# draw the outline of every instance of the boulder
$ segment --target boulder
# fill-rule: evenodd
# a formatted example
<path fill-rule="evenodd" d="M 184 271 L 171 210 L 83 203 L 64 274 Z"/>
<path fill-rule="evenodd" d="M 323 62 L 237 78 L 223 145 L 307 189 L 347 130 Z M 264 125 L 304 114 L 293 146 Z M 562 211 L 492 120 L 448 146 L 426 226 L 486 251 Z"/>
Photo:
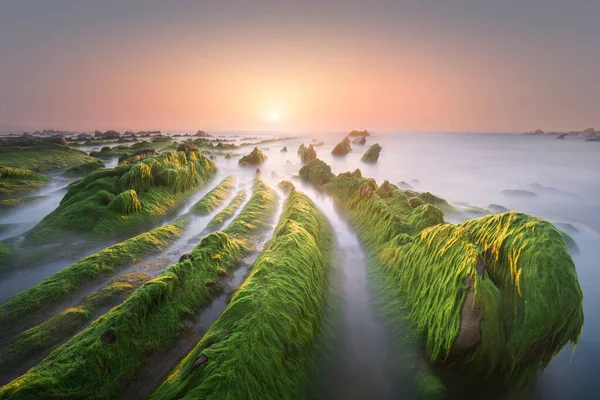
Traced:
<path fill-rule="evenodd" d="M 346 136 L 341 142 L 336 145 L 332 151 L 332 154 L 338 156 L 343 156 L 351 152 L 351 144 L 350 140 Z"/>
<path fill-rule="evenodd" d="M 380 145 L 376 143 L 375 143 L 364 153 L 361 159 L 361 161 L 370 163 L 374 163 L 378 161 L 379 156 L 382 149 Z"/>
<path fill-rule="evenodd" d="M 352 130 L 348 135 L 348 137 L 359 137 L 370 136 L 369 132 L 366 129 L 362 131 L 354 130 Z"/>
<path fill-rule="evenodd" d="M 259 165 L 263 163 L 267 158 L 267 156 L 257 147 L 255 147 L 252 152 L 247 155 L 243 156 L 239 161 L 239 164 L 244 165 Z"/>
<path fill-rule="evenodd" d="M 366 138 L 365 136 L 361 136 L 361 137 L 356 138 L 352 140 L 352 144 L 363 145 L 367 144 L 366 143 Z"/>

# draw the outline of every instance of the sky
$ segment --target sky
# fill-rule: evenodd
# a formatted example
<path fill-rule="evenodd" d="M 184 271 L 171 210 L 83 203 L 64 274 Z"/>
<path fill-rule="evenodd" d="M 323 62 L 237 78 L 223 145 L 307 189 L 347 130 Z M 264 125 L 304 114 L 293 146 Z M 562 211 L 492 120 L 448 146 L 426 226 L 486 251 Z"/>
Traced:
<path fill-rule="evenodd" d="M 364 129 L 381 132 L 517 132 L 533 130 L 580 130 L 592 126 L 600 130 L 600 0 L 396 0 L 262 1 L 242 0 L 197 1 L 115 0 L 0 0 L 0 128 L 91 130 L 96 129 L 186 131 L 300 130 L 325 132 Z"/>

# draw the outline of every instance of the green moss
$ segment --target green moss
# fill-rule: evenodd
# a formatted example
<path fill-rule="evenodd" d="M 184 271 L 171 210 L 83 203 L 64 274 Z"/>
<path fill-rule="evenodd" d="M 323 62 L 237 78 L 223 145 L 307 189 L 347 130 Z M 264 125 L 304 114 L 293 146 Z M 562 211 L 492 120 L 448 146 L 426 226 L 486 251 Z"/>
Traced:
<path fill-rule="evenodd" d="M 225 208 L 215 215 L 207 225 L 207 228 L 213 230 L 220 229 L 227 220 L 231 218 L 237 209 L 241 206 L 244 201 L 246 197 L 246 189 L 241 189 Z"/>
<path fill-rule="evenodd" d="M 0 165 L 17 168 L 24 168 L 38 172 L 42 172 L 64 168 L 74 165 L 94 161 L 94 158 L 79 150 L 55 144 L 54 145 L 44 146 L 20 147 L 9 147 L 0 150 Z"/>
<path fill-rule="evenodd" d="M 351 152 L 351 145 L 350 141 L 346 136 L 341 142 L 336 145 L 332 151 L 332 154 L 338 156 L 342 156 L 347 154 Z"/>
<path fill-rule="evenodd" d="M 234 296 L 226 310 L 212 326 L 194 349 L 183 359 L 152 397 L 158 399 L 185 398 L 229 398 L 233 399 L 252 398 L 257 394 L 264 399 L 300 398 L 314 356 L 314 340 L 321 322 L 330 259 L 331 231 L 327 221 L 318 211 L 310 199 L 295 190 L 289 195 L 283 216 L 274 236 L 252 267 L 250 275 Z M 194 368 L 199 357 L 204 357 L 209 361 Z"/>
<path fill-rule="evenodd" d="M 311 161 L 306 165 L 301 168 L 299 172 L 299 176 L 304 180 L 314 185 L 319 185 L 327 183 L 331 181 L 335 176 L 331 171 L 331 167 L 320 159 L 316 159 Z"/>
<path fill-rule="evenodd" d="M 31 202 L 38 200 L 42 198 L 42 196 L 30 196 L 26 197 L 22 197 L 9 199 L 0 200 L 0 210 L 3 209 L 8 209 L 22 205 Z"/>
<path fill-rule="evenodd" d="M 193 213 L 205 215 L 209 214 L 224 203 L 230 195 L 235 185 L 236 180 L 234 176 L 228 176 L 213 189 L 192 207 Z"/>
<path fill-rule="evenodd" d="M 49 178 L 46 176 L 27 169 L 9 167 L 0 165 L 0 198 L 5 197 L 11 197 L 20 193 L 30 192 L 40 188 L 48 182 Z"/>
<path fill-rule="evenodd" d="M 19 378 L 0 388 L 0 399 L 61 398 L 75 395 L 82 398 L 113 398 L 145 361 L 147 356 L 156 351 L 167 348 L 175 343 L 180 335 L 182 318 L 194 315 L 209 301 L 219 280 L 219 276 L 238 263 L 253 247 L 253 238 L 266 231 L 277 206 L 277 194 L 261 181 L 257 179 L 251 200 L 227 229 L 206 236 L 194 250 L 191 259 L 172 265 L 163 273 L 143 285 L 119 306 L 114 308 L 54 351 L 50 355 Z"/>
<path fill-rule="evenodd" d="M 78 293 L 89 283 L 100 281 L 117 272 L 119 268 L 137 262 L 152 253 L 162 251 L 177 238 L 181 236 L 188 221 L 186 217 L 174 223 L 157 228 L 137 236 L 88 256 L 54 274 L 13 297 L 0 305 L 0 327 L 8 328 L 32 313 L 43 308 L 51 306 L 70 296 Z"/>
<path fill-rule="evenodd" d="M 247 155 L 243 156 L 239 161 L 239 164 L 244 165 L 259 165 L 263 163 L 267 158 L 267 156 L 257 147 L 255 147 L 252 152 Z"/>
<path fill-rule="evenodd" d="M 123 275 L 87 297 L 79 304 L 69 308 L 51 317 L 45 321 L 17 335 L 0 353 L 0 366 L 9 366 L 29 355 L 38 354 L 64 341 L 77 331 L 87 324 L 94 314 L 95 309 L 100 306 L 109 305 L 116 305 L 121 302 L 145 282 L 151 279 L 150 275 L 138 272 L 131 272 Z"/>
<path fill-rule="evenodd" d="M 412 197 L 408 199 L 408 201 L 409 205 L 413 208 L 416 208 L 424 204 L 423 200 L 418 197 Z"/>
<path fill-rule="evenodd" d="M 105 163 L 100 160 L 92 161 L 80 164 L 75 165 L 69 168 L 65 171 L 65 175 L 86 175 L 91 172 L 101 168 L 105 168 Z"/>
<path fill-rule="evenodd" d="M 367 150 L 363 155 L 361 158 L 361 161 L 369 163 L 374 163 L 378 161 L 379 156 L 382 149 L 380 145 L 376 143 L 371 146 Z"/>
<path fill-rule="evenodd" d="M 443 224 L 442 212 L 431 204 L 420 205 L 413 209 L 407 201 L 404 192 L 386 182 L 379 188 L 373 180 L 346 173 L 338 176 L 326 187 L 345 207 L 374 260 L 377 286 L 385 306 L 385 311 L 393 326 L 402 327 L 409 320 L 416 337 L 426 349 L 431 361 L 442 364 L 449 362 L 460 366 L 461 378 L 494 379 L 510 386 L 520 386 L 528 383 L 539 369 L 545 367 L 555 354 L 569 342 L 576 343 L 583 321 L 581 292 L 573 264 L 560 233 L 550 223 L 522 214 L 510 213 L 489 216 L 457 225 Z M 462 350 L 455 347 L 461 328 L 461 312 L 471 291 L 472 301 L 466 309 L 482 309 L 483 323 L 479 319 L 481 340 Z M 435 196 L 424 195 L 425 200 L 441 203 Z"/>
<path fill-rule="evenodd" d="M 88 232 L 98 237 L 134 232 L 140 226 L 157 217 L 162 216 L 186 199 L 195 189 L 206 182 L 216 172 L 216 165 L 196 150 L 187 153 L 181 152 L 167 152 L 158 156 L 146 158 L 134 165 L 122 165 L 115 168 L 97 170 L 69 186 L 69 190 L 58 207 L 27 233 L 27 240 L 34 242 L 46 241 L 62 233 Z"/>

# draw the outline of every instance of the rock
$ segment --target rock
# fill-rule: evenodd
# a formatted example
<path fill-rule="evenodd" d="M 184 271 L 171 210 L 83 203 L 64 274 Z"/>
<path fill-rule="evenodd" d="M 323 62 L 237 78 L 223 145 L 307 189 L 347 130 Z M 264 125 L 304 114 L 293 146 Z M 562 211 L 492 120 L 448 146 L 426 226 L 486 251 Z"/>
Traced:
<path fill-rule="evenodd" d="M 511 211 L 505 207 L 502 206 L 497 204 L 489 204 L 488 207 L 489 210 L 493 213 L 497 214 Z"/>
<path fill-rule="evenodd" d="M 536 129 L 538 130 L 523 133 L 523 135 L 532 135 L 539 136 L 544 135 L 544 131 L 540 129 Z"/>
<path fill-rule="evenodd" d="M 596 135 L 594 128 L 590 128 L 592 127 L 586 129 L 581 132 L 581 135 L 587 138 L 594 138 Z"/>
<path fill-rule="evenodd" d="M 302 163 L 306 164 L 307 163 L 317 158 L 317 154 L 312 145 L 311 143 L 308 147 L 304 147 L 304 145 L 302 145 L 299 149 L 299 153 Z"/>
<path fill-rule="evenodd" d="M 191 254 L 189 253 L 185 253 L 180 257 L 178 262 L 181 262 L 187 260 L 193 261 L 193 258 Z"/>
<path fill-rule="evenodd" d="M 115 138 L 120 138 L 120 133 L 114 130 L 108 130 L 104 133 L 98 130 L 96 130 L 93 137 L 106 139 Z"/>
<path fill-rule="evenodd" d="M 247 155 L 243 156 L 239 161 L 239 164 L 244 165 L 259 165 L 263 163 L 267 158 L 267 156 L 257 147 L 255 147 L 252 152 Z"/>
<path fill-rule="evenodd" d="M 205 355 L 201 354 L 200 354 L 195 361 L 191 369 L 192 371 L 199 367 L 199 366 L 208 362 L 208 359 Z"/>
<path fill-rule="evenodd" d="M 331 154 L 338 156 L 343 156 L 347 154 L 351 151 L 351 144 L 350 140 L 346 137 L 339 143 L 333 149 Z"/>
<path fill-rule="evenodd" d="M 526 190 L 520 190 L 518 189 L 514 190 L 510 190 L 506 189 L 508 190 L 502 190 L 502 192 L 501 193 L 507 196 L 516 197 L 529 198 L 533 197 L 537 197 L 538 196 L 534 193 L 530 191 Z"/>
<path fill-rule="evenodd" d="M 414 187 L 408 183 L 404 181 L 400 181 L 399 183 L 398 181 L 397 187 L 400 189 L 406 190 L 410 190 L 414 189 Z"/>
<path fill-rule="evenodd" d="M 191 150 L 195 150 L 196 148 L 196 146 L 192 143 L 182 143 L 177 147 L 177 151 L 180 151 L 187 152 Z"/>
<path fill-rule="evenodd" d="M 299 172 L 299 176 L 304 180 L 314 185 L 319 185 L 324 184 L 329 182 L 333 179 L 335 175 L 331 171 L 331 167 L 327 164 L 318 158 L 311 161 L 306 165 L 301 168 Z"/>
<path fill-rule="evenodd" d="M 361 136 L 361 137 L 356 138 L 352 140 L 352 144 L 363 145 L 367 144 L 366 143 L 366 138 L 365 136 Z"/>
<path fill-rule="evenodd" d="M 382 149 L 380 145 L 376 143 L 375 143 L 364 153 L 361 159 L 361 161 L 370 163 L 374 163 L 378 161 L 379 156 Z"/>
<path fill-rule="evenodd" d="M 284 146 L 281 150 L 281 152 L 287 152 L 288 151 L 287 146 Z"/>
<path fill-rule="evenodd" d="M 204 131 L 200 130 L 198 130 L 196 134 L 193 136 L 198 137 L 211 137 L 213 136 L 209 134 Z"/>
<path fill-rule="evenodd" d="M 101 343 L 106 344 L 111 344 L 115 342 L 117 338 L 116 334 L 114 330 L 115 329 L 109 329 L 102 334 L 100 338 Z"/>
<path fill-rule="evenodd" d="M 567 133 L 564 133 L 560 134 L 555 138 L 560 139 L 565 139 L 565 138 L 567 135 Z"/>
<path fill-rule="evenodd" d="M 293 190 L 295 190 L 295 185 L 291 182 L 287 180 L 281 180 L 283 181 L 279 182 L 278 187 L 283 190 L 284 193 L 288 194 Z"/>
<path fill-rule="evenodd" d="M 370 136 L 369 132 L 366 129 L 362 131 L 354 130 L 353 130 L 349 133 L 347 137 L 361 137 Z"/>

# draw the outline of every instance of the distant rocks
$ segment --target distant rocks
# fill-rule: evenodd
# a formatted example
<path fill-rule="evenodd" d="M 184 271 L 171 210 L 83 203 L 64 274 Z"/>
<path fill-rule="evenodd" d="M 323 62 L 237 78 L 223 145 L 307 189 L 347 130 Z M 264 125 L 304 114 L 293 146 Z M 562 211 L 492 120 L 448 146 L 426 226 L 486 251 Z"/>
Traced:
<path fill-rule="evenodd" d="M 580 131 L 560 132 L 551 131 L 549 132 L 545 132 L 540 129 L 533 131 L 523 133 L 523 135 L 538 136 L 554 136 L 558 139 L 562 139 L 563 140 L 570 136 L 575 137 L 580 137 L 585 138 L 586 141 L 600 141 L 600 131 L 597 131 L 592 127 Z"/>
<path fill-rule="evenodd" d="M 204 137 L 206 138 L 211 137 L 213 136 L 209 134 L 204 131 L 200 130 L 198 130 L 196 134 L 193 136 L 198 137 Z"/>
<path fill-rule="evenodd" d="M 366 138 L 365 136 L 361 136 L 361 137 L 356 138 L 352 140 L 352 144 L 363 145 L 367 144 L 366 143 Z"/>
<path fill-rule="evenodd" d="M 517 189 L 507 189 L 500 192 L 504 195 L 512 197 L 529 198 L 537 197 L 537 195 L 533 192 L 527 190 Z"/>
<path fill-rule="evenodd" d="M 509 209 L 500 205 L 496 204 L 490 204 L 489 203 L 488 208 L 492 213 L 497 214 L 508 212 L 510 211 Z"/>
<path fill-rule="evenodd" d="M 351 152 L 351 143 L 347 136 L 339 143 L 333 149 L 331 154 L 338 156 L 343 156 Z"/>
<path fill-rule="evenodd" d="M 285 146 L 279 151 L 283 152 L 287 152 L 288 151 L 287 146 Z"/>
<path fill-rule="evenodd" d="M 122 137 L 120 133 L 114 130 L 108 130 L 104 132 L 102 132 L 98 130 L 97 129 L 94 133 L 94 137 L 98 138 L 107 139 L 119 138 Z"/>
<path fill-rule="evenodd" d="M 382 148 L 379 144 L 375 143 L 364 153 L 361 159 L 361 161 L 369 163 L 373 163 L 377 162 Z"/>
<path fill-rule="evenodd" d="M 369 132 L 366 129 L 362 131 L 357 130 L 353 130 L 349 133 L 347 137 L 361 137 L 370 136 Z"/>
<path fill-rule="evenodd" d="M 404 190 L 411 190 L 415 188 L 410 184 L 404 181 L 399 181 L 397 185 L 398 188 Z"/>
<path fill-rule="evenodd" d="M 22 147 L 45 146 L 53 146 L 59 148 L 59 147 L 55 145 L 63 146 L 69 146 L 66 140 L 63 136 L 59 135 L 49 137 L 45 137 L 35 136 L 29 133 L 25 133 L 21 136 L 12 136 L 0 138 L 0 147 Z"/>

